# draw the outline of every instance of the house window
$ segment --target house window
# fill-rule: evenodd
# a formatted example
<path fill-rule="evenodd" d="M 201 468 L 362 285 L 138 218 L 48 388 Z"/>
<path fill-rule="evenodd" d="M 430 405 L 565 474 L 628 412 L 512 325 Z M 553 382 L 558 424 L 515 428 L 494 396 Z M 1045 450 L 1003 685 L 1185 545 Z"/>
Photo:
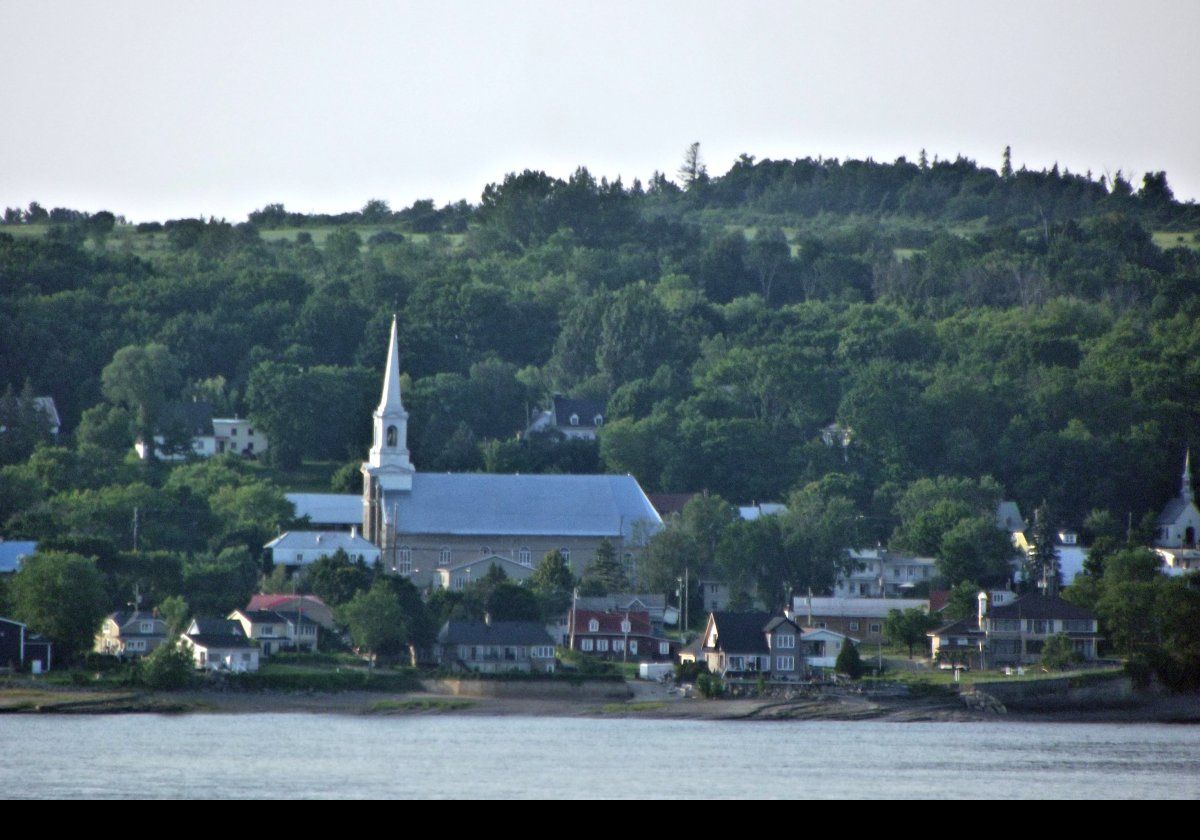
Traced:
<path fill-rule="evenodd" d="M 614 652 L 618 652 L 619 653 L 624 651 L 624 641 L 621 639 L 614 639 L 612 647 Z"/>
<path fill-rule="evenodd" d="M 295 561 L 297 565 L 303 563 L 303 557 L 302 553 L 297 553 L 295 556 Z"/>
<path fill-rule="evenodd" d="M 519 562 L 523 565 L 528 566 L 532 566 L 531 551 L 528 547 L 523 547 L 518 551 Z"/>
<path fill-rule="evenodd" d="M 659 654 L 664 656 L 669 655 L 670 647 L 668 642 L 659 642 Z"/>
<path fill-rule="evenodd" d="M 585 638 L 581 640 L 580 647 L 581 651 L 589 652 L 593 650 L 593 640 L 589 638 Z"/>
<path fill-rule="evenodd" d="M 603 423 L 603 416 L 598 414 L 593 418 L 594 425 L 597 427 L 601 426 Z"/>
<path fill-rule="evenodd" d="M 795 636 L 791 634 L 775 635 L 775 647 L 781 649 L 795 649 Z"/>
<path fill-rule="evenodd" d="M 637 655 L 638 651 L 638 644 L 636 640 L 629 640 L 629 652 L 633 655 Z"/>
<path fill-rule="evenodd" d="M 848 626 L 850 631 L 859 631 L 859 622 L 855 621 L 851 621 Z"/>
<path fill-rule="evenodd" d="M 631 632 L 631 622 L 627 619 L 621 621 L 621 632 L 626 634 Z"/>
<path fill-rule="evenodd" d="M 230 431 L 230 435 L 236 437 L 238 433 L 238 431 L 237 427 L 232 427 Z"/>
<path fill-rule="evenodd" d="M 564 561 L 568 563 L 570 562 L 571 553 L 569 548 L 564 547 L 560 549 L 560 553 Z"/>
<path fill-rule="evenodd" d="M 489 546 L 484 546 L 480 548 L 480 552 L 481 556 L 488 556 L 492 554 L 492 552 Z"/>
<path fill-rule="evenodd" d="M 598 632 L 599 628 L 599 622 L 595 619 L 589 620 L 588 628 L 589 632 Z"/>
<path fill-rule="evenodd" d="M 140 622 L 140 633 L 149 633 L 153 632 L 153 622 Z"/>
<path fill-rule="evenodd" d="M 877 634 L 881 632 L 881 624 L 877 623 L 873 623 L 869 625 L 869 632 Z"/>
<path fill-rule="evenodd" d="M 735 671 L 741 671 L 745 670 L 745 658 L 741 656 L 730 656 L 728 659 L 728 670 Z"/>
<path fill-rule="evenodd" d="M 597 652 L 607 652 L 609 647 L 608 639 L 602 638 L 596 640 L 596 646 Z"/>
<path fill-rule="evenodd" d="M 248 428 L 247 430 L 247 434 L 249 435 L 253 435 L 255 433 L 254 432 L 253 428 Z"/>
<path fill-rule="evenodd" d="M 778 656 L 776 659 L 775 670 L 780 671 L 791 671 L 795 670 L 795 658 L 792 656 Z"/>
<path fill-rule="evenodd" d="M 411 573 L 412 569 L 412 552 L 410 547 L 406 546 L 402 546 L 397 550 L 396 561 L 396 571 L 403 574 Z"/>
<path fill-rule="evenodd" d="M 574 426 L 578 426 L 580 421 L 578 414 L 572 414 L 569 419 L 570 425 Z"/>

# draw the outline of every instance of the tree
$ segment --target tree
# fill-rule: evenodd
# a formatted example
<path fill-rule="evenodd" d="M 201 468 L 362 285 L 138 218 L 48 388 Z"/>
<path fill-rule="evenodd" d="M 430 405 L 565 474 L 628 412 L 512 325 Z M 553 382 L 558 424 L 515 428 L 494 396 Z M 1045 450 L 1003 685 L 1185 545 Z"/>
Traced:
<path fill-rule="evenodd" d="M 408 618 L 395 594 L 384 580 L 379 580 L 367 591 L 358 593 L 337 612 L 340 620 L 345 623 L 356 646 L 377 656 L 390 657 L 402 654 L 409 641 Z"/>
<path fill-rule="evenodd" d="M 818 592 L 831 589 L 840 575 L 848 573 L 854 567 L 849 551 L 861 543 L 861 518 L 851 500 L 817 483 L 813 483 L 789 495 L 786 513 L 781 514 L 781 528 L 784 540 L 784 551 L 778 568 L 761 567 L 759 583 L 759 599 L 769 605 L 782 603 L 788 606 L 794 594 L 810 591 Z"/>
<path fill-rule="evenodd" d="M 1065 670 L 1081 660 L 1080 655 L 1075 651 L 1073 643 L 1068 635 L 1060 633 L 1050 636 L 1045 640 L 1040 661 L 1043 667 L 1049 670 Z"/>
<path fill-rule="evenodd" d="M 1058 537 L 1056 523 L 1047 507 L 1043 505 L 1035 510 L 1035 520 L 1032 532 L 1032 548 L 1029 554 L 1026 569 L 1026 587 L 1038 587 L 1048 596 L 1056 596 L 1061 584 L 1061 573 L 1056 545 Z"/>
<path fill-rule="evenodd" d="M 853 679 L 857 679 L 863 675 L 865 669 L 856 646 L 847 638 L 844 642 L 835 662 L 835 673 L 843 674 Z"/>
<path fill-rule="evenodd" d="M 149 344 L 144 346 L 128 346 L 118 350 L 101 374 L 103 394 L 111 401 L 125 406 L 134 413 L 135 428 L 141 440 L 152 443 L 165 407 L 182 386 L 179 364 L 163 344 Z M 149 457 L 153 459 L 153 448 L 151 444 Z"/>
<path fill-rule="evenodd" d="M 55 646 L 55 659 L 69 662 L 92 646 L 94 635 L 109 609 L 103 579 L 94 562 L 77 554 L 61 552 L 39 552 L 26 559 L 21 569 L 13 576 L 10 594 L 16 617 L 33 631 L 48 636 Z"/>
<path fill-rule="evenodd" d="M 561 613 L 569 605 L 575 582 L 568 563 L 559 550 L 551 550 L 539 561 L 528 581 L 528 585 L 541 601 L 544 613 L 548 615 Z"/>
<path fill-rule="evenodd" d="M 953 585 L 965 580 L 978 581 L 988 585 L 1004 585 L 1012 578 L 1010 562 L 1015 553 L 1008 534 L 995 526 L 994 521 L 987 517 L 972 517 L 961 520 L 943 534 L 937 554 L 937 570 L 947 584 Z"/>
<path fill-rule="evenodd" d="M 956 585 L 951 589 L 943 615 L 946 619 L 957 620 L 975 616 L 978 612 L 978 595 L 981 590 L 980 584 L 972 580 L 964 580 Z"/>
<path fill-rule="evenodd" d="M 593 559 L 584 570 L 579 582 L 579 593 L 586 596 L 601 596 L 628 590 L 629 582 L 625 569 L 619 561 L 612 543 L 605 539 L 598 545 Z"/>
<path fill-rule="evenodd" d="M 174 690 L 186 687 L 192 681 L 194 668 L 193 657 L 179 644 L 177 635 L 163 642 L 154 651 L 139 662 L 137 672 L 140 679 L 147 687 L 157 690 Z"/>
<path fill-rule="evenodd" d="M 907 646 L 909 659 L 912 659 L 915 645 L 927 643 L 927 632 L 936 626 L 936 620 L 921 609 L 913 608 L 902 611 L 895 609 L 889 611 L 885 624 L 885 633 L 889 641 L 895 644 L 903 644 Z"/>
<path fill-rule="evenodd" d="M 320 557 L 305 569 L 303 575 L 304 587 L 332 607 L 348 604 L 357 594 L 371 588 L 373 581 L 373 574 L 363 561 L 352 561 L 349 556 L 342 548 L 333 554 Z"/>
<path fill-rule="evenodd" d="M 699 142 L 693 142 L 688 147 L 685 152 L 683 161 L 678 171 L 679 176 L 685 188 L 689 189 L 696 185 L 705 183 L 708 177 L 706 167 L 701 158 Z"/>

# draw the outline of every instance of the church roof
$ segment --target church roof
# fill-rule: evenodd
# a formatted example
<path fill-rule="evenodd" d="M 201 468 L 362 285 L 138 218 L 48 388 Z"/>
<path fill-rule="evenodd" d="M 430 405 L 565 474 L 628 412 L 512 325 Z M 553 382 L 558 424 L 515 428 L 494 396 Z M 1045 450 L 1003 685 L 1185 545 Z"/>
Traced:
<path fill-rule="evenodd" d="M 518 475 L 416 473 L 410 491 L 384 491 L 384 515 L 390 520 L 395 512 L 399 534 L 495 535 L 619 537 L 630 540 L 648 536 L 661 528 L 663 522 L 634 478 L 627 475 Z"/>
<path fill-rule="evenodd" d="M 1157 525 L 1170 525 L 1180 520 L 1189 507 L 1194 507 L 1194 503 L 1189 499 L 1181 497 L 1175 497 L 1168 502 L 1159 516 L 1157 520 Z"/>
<path fill-rule="evenodd" d="M 312 523 L 353 525 L 362 523 L 363 515 L 363 496 L 356 494 L 308 493 L 286 493 L 285 498 L 294 505 L 296 518 L 308 517 Z"/>

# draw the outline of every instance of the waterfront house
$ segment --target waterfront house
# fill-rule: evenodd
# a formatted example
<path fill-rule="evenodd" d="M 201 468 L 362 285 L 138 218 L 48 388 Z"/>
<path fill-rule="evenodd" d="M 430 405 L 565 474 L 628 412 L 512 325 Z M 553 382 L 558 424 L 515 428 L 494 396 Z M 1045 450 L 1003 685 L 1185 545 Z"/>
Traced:
<path fill-rule="evenodd" d="M 719 674 L 728 679 L 752 679 L 763 678 L 774 681 L 797 680 L 806 674 L 807 670 L 803 649 L 800 644 L 801 630 L 795 622 L 784 616 L 776 616 L 760 611 L 738 612 L 719 611 L 709 613 L 700 650 L 701 660 L 707 663 L 710 672 Z"/>
<path fill-rule="evenodd" d="M 976 616 L 952 622 L 929 633 L 935 660 L 978 667 L 1033 664 L 1039 660 L 1046 640 L 1053 635 L 1064 635 L 1069 638 L 1075 651 L 1083 661 L 1097 659 L 1099 640 L 1097 619 L 1090 611 L 1056 597 L 1037 593 L 1026 594 L 1002 605 L 991 606 L 988 593 L 980 592 Z"/>
<path fill-rule="evenodd" d="M 597 658 L 626 661 L 671 659 L 672 643 L 667 639 L 654 634 L 648 611 L 626 610 L 610 611 L 579 609 L 577 604 L 571 614 L 568 636 L 566 642 L 568 648 Z"/>
<path fill-rule="evenodd" d="M 227 618 L 238 622 L 246 636 L 258 643 L 262 656 L 267 657 L 276 652 L 313 652 L 317 651 L 318 623 L 307 616 L 294 612 L 271 610 L 235 610 Z"/>
<path fill-rule="evenodd" d="M 449 620 L 439 631 L 435 652 L 437 663 L 442 669 L 490 673 L 522 672 L 553 673 L 556 666 L 555 647 L 544 626 L 536 622 L 518 621 L 481 621 Z"/>
<path fill-rule="evenodd" d="M 884 598 L 824 598 L 795 597 L 790 616 L 799 624 L 807 628 L 832 630 L 845 636 L 858 639 L 867 644 L 879 644 L 885 641 L 884 627 L 888 613 L 893 609 L 902 611 L 915 608 L 928 612 L 930 601 L 923 599 Z"/>
<path fill-rule="evenodd" d="M 140 657 L 148 654 L 167 640 L 168 630 L 166 622 L 151 612 L 139 611 L 119 611 L 111 614 L 103 621 L 100 631 L 95 637 L 94 652 L 124 657 Z"/>
<path fill-rule="evenodd" d="M 859 640 L 828 629 L 804 629 L 800 638 L 802 651 L 807 664 L 811 668 L 835 668 L 838 656 L 845 644 L 849 643 L 858 645 Z"/>
<path fill-rule="evenodd" d="M 181 636 L 181 646 L 190 652 L 197 668 L 212 671 L 228 671 L 237 673 L 254 672 L 259 669 L 259 646 L 246 635 L 241 624 L 234 620 L 210 618 L 197 618 L 192 621 L 188 628 Z"/>
<path fill-rule="evenodd" d="M 304 617 L 312 620 L 322 627 L 331 630 L 335 628 L 332 610 L 323 600 L 314 595 L 278 594 L 257 594 L 252 596 L 245 609 L 249 611 L 265 610 L 286 613 L 302 613 Z"/>

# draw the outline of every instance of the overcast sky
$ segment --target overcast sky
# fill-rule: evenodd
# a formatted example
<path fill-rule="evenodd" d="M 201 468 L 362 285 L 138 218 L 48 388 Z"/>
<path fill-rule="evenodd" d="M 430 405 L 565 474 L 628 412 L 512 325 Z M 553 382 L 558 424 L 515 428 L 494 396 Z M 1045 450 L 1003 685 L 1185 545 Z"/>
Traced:
<path fill-rule="evenodd" d="M 30 203 L 123 213 L 134 221 L 209 214 L 236 220 L 272 201 L 300 211 L 350 211 L 377 197 L 398 209 L 419 198 L 477 201 L 484 184 L 528 167 L 564 176 L 581 164 L 597 175 L 647 178 L 656 169 L 674 175 L 687 144 L 698 140 L 711 173 L 720 175 L 743 152 L 760 158 L 839 157 L 955 156 L 960 153 L 997 168 L 1004 145 L 1011 144 L 1015 164 L 1107 173 L 1166 170 L 1177 198 L 1200 198 L 1200 1 L 1120 2 L 761 2 L 380 2 L 61 2 L 0 0 L 0 120 L 0 207 Z"/>

